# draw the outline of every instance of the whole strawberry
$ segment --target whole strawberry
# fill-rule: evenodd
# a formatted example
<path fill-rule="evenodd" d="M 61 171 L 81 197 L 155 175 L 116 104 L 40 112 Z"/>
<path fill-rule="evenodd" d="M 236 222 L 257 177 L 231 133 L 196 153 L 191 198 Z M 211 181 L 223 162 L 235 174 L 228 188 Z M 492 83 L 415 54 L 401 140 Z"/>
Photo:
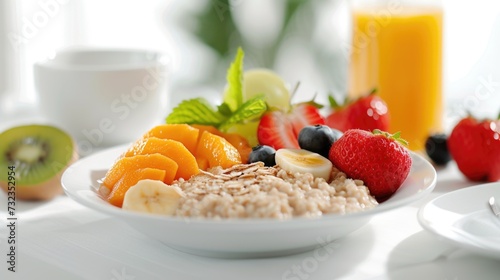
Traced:
<path fill-rule="evenodd" d="M 459 169 L 469 180 L 476 181 L 482 181 L 486 180 L 492 182 L 500 180 L 500 120 L 485 120 L 479 121 L 470 116 L 461 120 L 454 128 L 448 140 L 449 150 Z"/>
<path fill-rule="evenodd" d="M 329 158 L 336 167 L 351 178 L 363 180 L 365 184 L 369 189 L 371 194 L 378 200 L 382 200 L 390 196 L 396 192 L 403 183 L 409 174 L 412 163 L 411 157 L 408 151 L 402 144 L 407 144 L 405 140 L 401 139 L 399 133 L 393 135 L 375 129 L 373 133 L 364 130 L 356 129 L 346 131 L 342 137 L 333 144 L 330 150 Z"/>
<path fill-rule="evenodd" d="M 309 103 L 301 103 L 293 106 L 291 112 L 285 112 L 277 110 L 267 112 L 262 116 L 257 129 L 257 137 L 260 145 L 266 145 L 272 147 L 277 150 L 283 148 L 299 148 L 298 139 L 298 134 L 300 133 L 301 129 L 307 126 L 326 123 L 324 119 L 320 114 L 317 106 Z"/>
<path fill-rule="evenodd" d="M 375 94 L 373 90 L 368 96 L 362 97 L 350 103 L 348 102 L 342 106 L 339 106 L 334 99 L 330 97 L 330 104 L 334 112 L 327 116 L 326 121 L 326 125 L 344 132 L 349 129 L 361 129 L 370 131 L 377 129 L 384 131 L 389 131 L 389 113 L 387 105 L 384 100 Z"/>

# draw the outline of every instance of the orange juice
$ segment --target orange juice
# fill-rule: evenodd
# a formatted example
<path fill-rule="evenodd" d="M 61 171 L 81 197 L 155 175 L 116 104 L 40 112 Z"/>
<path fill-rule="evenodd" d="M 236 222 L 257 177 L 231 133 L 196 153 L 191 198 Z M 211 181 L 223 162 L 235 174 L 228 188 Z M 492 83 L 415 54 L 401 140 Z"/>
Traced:
<path fill-rule="evenodd" d="M 441 8 L 409 7 L 401 7 L 398 11 L 391 14 L 375 9 L 358 9 L 353 12 L 353 40 L 350 69 L 349 90 L 352 95 L 357 95 L 369 92 L 372 88 L 377 88 L 379 94 L 387 103 L 391 115 L 390 132 L 401 131 L 403 137 L 410 141 L 410 148 L 414 150 L 422 150 L 427 136 L 442 129 L 442 12 Z"/>

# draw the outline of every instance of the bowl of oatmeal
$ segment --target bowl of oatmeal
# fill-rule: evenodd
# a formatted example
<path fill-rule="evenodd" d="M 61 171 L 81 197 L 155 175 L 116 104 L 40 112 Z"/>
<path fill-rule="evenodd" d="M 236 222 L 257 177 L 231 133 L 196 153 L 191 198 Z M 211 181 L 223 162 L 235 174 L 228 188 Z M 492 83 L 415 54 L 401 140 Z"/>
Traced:
<path fill-rule="evenodd" d="M 237 165 L 228 169 L 216 168 L 193 177 L 189 180 L 176 181 L 173 185 L 182 190 L 184 194 L 174 215 L 168 217 L 127 211 L 109 204 L 98 195 L 99 181 L 116 159 L 127 147 L 121 146 L 100 152 L 82 159 L 69 167 L 62 177 L 62 184 L 66 194 L 74 200 L 94 210 L 121 220 L 136 230 L 177 250 L 198 255 L 217 257 L 238 258 L 278 256 L 302 252 L 326 245 L 335 240 L 345 236 L 367 224 L 374 215 L 403 206 L 420 199 L 432 191 L 436 182 L 436 172 L 430 163 L 417 154 L 412 153 L 413 164 L 410 174 L 399 190 L 386 201 L 379 203 L 371 196 L 362 181 L 346 177 L 344 173 L 333 168 L 331 182 L 326 182 L 309 174 L 289 173 L 277 167 L 265 167 L 258 163 L 247 165 Z"/>
<path fill-rule="evenodd" d="M 293 218 L 314 218 L 329 214 L 341 214 L 352 213 L 369 210 L 377 206 L 378 202 L 371 196 L 367 187 L 363 185 L 363 181 L 346 178 L 345 174 L 334 168 L 332 172 L 332 181 L 328 182 L 321 178 L 315 178 L 309 173 L 289 173 L 278 166 L 272 167 L 266 167 L 261 161 L 250 164 L 239 164 L 227 169 L 217 168 L 199 174 L 186 181 L 182 179 L 171 185 L 179 188 L 184 194 L 180 201 L 174 216 L 186 218 L 223 219 L 270 219 L 285 220 Z"/>

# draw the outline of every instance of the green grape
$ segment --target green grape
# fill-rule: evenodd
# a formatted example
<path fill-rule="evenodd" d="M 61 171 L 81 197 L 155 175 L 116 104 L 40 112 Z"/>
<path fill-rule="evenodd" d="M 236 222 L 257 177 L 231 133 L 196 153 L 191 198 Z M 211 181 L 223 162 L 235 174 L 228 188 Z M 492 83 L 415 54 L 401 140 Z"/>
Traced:
<path fill-rule="evenodd" d="M 250 121 L 246 123 L 240 124 L 235 124 L 227 129 L 228 134 L 229 133 L 236 133 L 246 138 L 249 143 L 252 147 L 258 145 L 257 132 L 258 125 L 260 120 L 253 120 L 255 121 Z"/>
<path fill-rule="evenodd" d="M 271 70 L 265 69 L 252 69 L 244 73 L 244 79 L 243 100 L 246 101 L 260 94 L 264 94 L 265 102 L 270 106 L 284 111 L 288 111 L 290 104 L 290 93 L 281 77 Z"/>

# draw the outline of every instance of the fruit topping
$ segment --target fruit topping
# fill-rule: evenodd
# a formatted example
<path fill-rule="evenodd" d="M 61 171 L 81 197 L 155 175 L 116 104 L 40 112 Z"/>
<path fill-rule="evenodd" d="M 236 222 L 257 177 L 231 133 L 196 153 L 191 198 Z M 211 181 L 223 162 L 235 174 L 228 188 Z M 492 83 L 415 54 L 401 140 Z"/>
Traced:
<path fill-rule="evenodd" d="M 355 129 L 345 131 L 343 136 L 332 145 L 329 156 L 334 165 L 349 177 L 359 179 L 363 181 L 369 189 L 371 194 L 379 200 L 387 198 L 396 192 L 406 179 L 410 171 L 412 160 L 408 151 L 402 144 L 406 144 L 405 140 L 401 139 L 399 133 L 392 135 L 386 132 L 376 130 L 372 133 L 364 130 Z"/>
<path fill-rule="evenodd" d="M 200 139 L 203 131 L 207 131 L 213 134 L 224 138 L 230 143 L 237 149 L 239 153 L 241 158 L 241 162 L 244 163 L 248 162 L 248 158 L 252 148 L 246 139 L 246 138 L 236 133 L 225 133 L 212 126 L 205 125 L 201 125 L 193 124 L 192 126 L 200 131 Z"/>
<path fill-rule="evenodd" d="M 223 136 L 229 143 L 237 149 L 239 154 L 240 154 L 241 162 L 244 163 L 248 163 L 250 153 L 251 153 L 252 149 L 246 138 L 238 134 L 234 133 L 224 133 Z"/>
<path fill-rule="evenodd" d="M 327 158 L 328 158 L 329 152 L 331 145 L 341 137 L 343 133 L 338 130 L 329 127 L 325 125 L 316 125 L 312 126 L 307 126 L 303 128 L 300 132 L 298 136 L 298 143 L 300 148 L 308 150 L 319 154 Z"/>
<path fill-rule="evenodd" d="M 128 149 L 113 165 L 108 171 L 102 181 L 99 191 L 102 197 L 115 206 L 121 207 L 126 193 L 132 186 L 145 179 L 158 180 L 162 181 L 166 184 L 170 184 L 175 180 L 188 180 L 203 170 L 215 167 L 228 168 L 236 164 L 242 163 L 241 157 L 248 159 L 251 149 L 246 139 L 236 134 L 222 133 L 214 127 L 201 125 L 194 127 L 188 125 L 174 124 L 154 127 Z M 194 154 L 183 144 L 194 145 Z M 174 132 L 178 130 L 178 135 Z"/>
<path fill-rule="evenodd" d="M 197 128 L 186 124 L 162 124 L 154 127 L 144 134 L 143 138 L 154 137 L 162 139 L 169 139 L 178 141 L 182 143 L 190 152 L 194 154 L 196 150 L 196 147 L 200 132 Z"/>
<path fill-rule="evenodd" d="M 283 79 L 276 73 L 268 69 L 261 69 L 257 68 L 246 71 L 243 75 L 243 102 L 250 100 L 253 98 L 263 95 L 265 101 L 270 108 L 276 109 L 284 111 L 288 111 L 290 102 L 290 93 Z M 224 95 L 224 101 L 230 101 L 227 97 L 229 92 L 227 89 Z"/>
<path fill-rule="evenodd" d="M 223 168 L 228 168 L 236 164 L 242 163 L 241 161 L 241 157 L 237 149 L 232 145 L 224 138 L 208 132 L 209 131 L 203 131 L 197 147 L 196 153 L 196 157 L 205 158 L 208 162 L 209 168 L 220 166 Z"/>
<path fill-rule="evenodd" d="M 179 167 L 175 175 L 174 179 L 182 178 L 187 180 L 192 176 L 199 173 L 199 169 L 194 155 L 180 142 L 169 139 L 162 139 L 154 137 L 148 137 L 150 138 L 145 138 L 138 141 L 131 147 L 127 151 L 124 155 L 126 157 L 138 155 L 156 154 L 157 153 L 165 156 L 175 161 Z"/>
<path fill-rule="evenodd" d="M 257 131 L 257 137 L 261 145 L 267 145 L 272 147 L 277 150 L 283 148 L 299 148 L 298 137 L 301 130 L 306 126 L 320 124 L 324 124 L 324 118 L 321 116 L 317 107 L 309 103 L 301 103 L 293 106 L 291 112 L 275 111 L 270 111 L 264 114 L 261 119 Z"/>
<path fill-rule="evenodd" d="M 445 165 L 451 160 L 451 156 L 448 149 L 447 138 L 446 134 L 441 133 L 439 134 L 435 134 L 428 137 L 425 144 L 425 149 L 427 154 L 432 161 L 437 165 Z"/>
<path fill-rule="evenodd" d="M 123 203 L 123 209 L 137 212 L 164 215 L 170 216 L 174 214 L 179 203 L 180 198 L 184 196 L 182 190 L 177 187 L 167 185 L 160 181 L 147 179 L 139 181 L 129 189 L 125 195 Z"/>
<path fill-rule="evenodd" d="M 259 162 L 259 161 L 263 162 L 265 166 L 267 166 L 271 167 L 276 165 L 275 157 L 276 151 L 275 149 L 269 146 L 263 145 L 258 145 L 254 147 L 253 147 L 251 152 L 249 156 L 249 163 Z"/>
<path fill-rule="evenodd" d="M 15 181 L 16 199 L 31 200 L 45 200 L 50 199 L 64 192 L 60 183 L 60 178 L 64 170 L 73 162 L 78 158 L 76 147 L 72 138 L 65 132 L 55 127 L 46 125 L 25 125 L 14 127 L 0 133 L 0 167 L 2 171 L 0 174 L 0 186 L 6 193 Z"/>
<path fill-rule="evenodd" d="M 114 185 L 108 197 L 106 198 L 110 204 L 120 207 L 123 205 L 124 198 L 130 187 L 134 185 L 138 182 L 142 180 L 148 179 L 155 180 L 161 183 L 165 179 L 166 171 L 164 170 L 152 168 L 144 168 L 142 169 L 137 169 L 130 172 L 125 173 L 121 179 Z"/>
<path fill-rule="evenodd" d="M 347 102 L 343 106 L 339 106 L 332 96 L 329 97 L 332 109 L 334 110 L 326 119 L 326 125 L 344 132 L 349 129 L 361 129 L 369 131 L 376 129 L 387 131 L 389 130 L 389 113 L 387 105 L 383 99 L 375 94 L 375 89 L 370 94 L 351 102 Z"/>
<path fill-rule="evenodd" d="M 287 118 L 286 114 L 280 111 L 272 111 L 263 115 L 260 121 L 257 131 L 257 137 L 260 144 L 270 146 L 276 149 L 287 148 L 299 148 L 296 134 L 295 133 L 291 121 Z"/>
<path fill-rule="evenodd" d="M 326 158 L 316 153 L 301 149 L 292 149 L 284 148 L 276 151 L 275 159 L 278 166 L 287 171 L 293 173 L 309 173 L 316 177 L 322 178 L 328 181 L 331 175 L 332 169 L 332 162 Z"/>
<path fill-rule="evenodd" d="M 455 126 L 450 135 L 448 141 L 448 146 L 451 156 L 456 162 L 459 169 L 469 180 L 476 181 L 481 181 L 486 180 L 492 182 L 500 180 L 500 120 L 478 120 L 470 116 L 463 119 Z"/>
<path fill-rule="evenodd" d="M 260 118 L 259 119 L 250 121 L 246 121 L 243 123 L 234 124 L 227 129 L 227 133 L 232 133 L 237 134 L 245 138 L 249 144 L 250 147 L 254 147 L 254 146 L 258 145 L 257 133 L 257 129 L 259 124 Z"/>
<path fill-rule="evenodd" d="M 161 154 L 155 153 L 156 154 L 138 155 L 127 157 L 123 157 L 119 158 L 107 172 L 101 183 L 99 190 L 99 193 L 106 199 L 108 199 L 110 194 L 117 185 L 117 184 L 127 173 L 131 173 L 139 169 L 150 168 L 164 170 L 165 174 L 163 181 L 168 184 L 172 183 L 177 172 L 178 166 L 176 162 L 169 158 Z M 127 189 L 132 185 L 122 186 L 122 187 Z M 117 201 L 119 202 L 113 205 L 121 205 L 122 201 Z"/>

